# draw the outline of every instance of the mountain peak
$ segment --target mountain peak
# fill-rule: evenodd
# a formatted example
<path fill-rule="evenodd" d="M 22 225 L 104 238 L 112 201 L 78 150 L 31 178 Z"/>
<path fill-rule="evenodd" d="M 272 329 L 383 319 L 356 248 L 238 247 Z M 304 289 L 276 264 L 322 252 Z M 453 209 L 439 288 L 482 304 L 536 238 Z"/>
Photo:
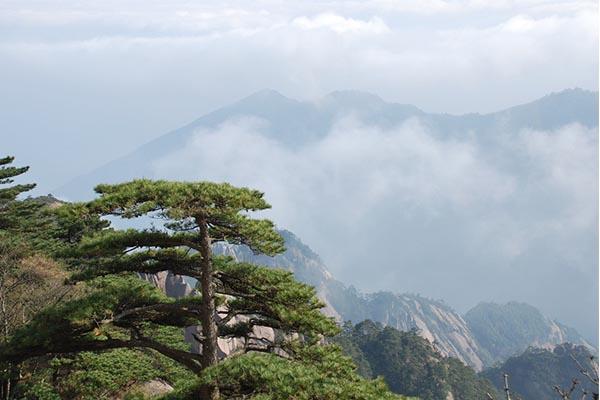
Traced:
<path fill-rule="evenodd" d="M 273 89 L 266 88 L 261 90 L 260 90 L 249 95 L 240 100 L 240 102 L 255 101 L 265 102 L 278 101 L 295 101 L 285 96 L 279 92 Z"/>
<path fill-rule="evenodd" d="M 579 106 L 581 106 L 588 102 L 597 103 L 598 96 L 598 92 L 580 88 L 577 87 L 573 88 L 569 88 L 547 94 L 538 100 L 538 102 L 554 104 L 565 104 Z"/>
<path fill-rule="evenodd" d="M 374 94 L 367 92 L 356 90 L 336 90 L 326 95 L 323 99 L 331 101 L 341 104 L 350 105 L 381 104 L 386 102 L 380 97 Z"/>
<path fill-rule="evenodd" d="M 556 92 L 552 92 L 543 97 L 549 97 L 570 96 L 583 96 L 596 95 L 599 93 L 596 91 L 594 91 L 577 87 L 573 87 L 575 88 L 567 88 Z"/>

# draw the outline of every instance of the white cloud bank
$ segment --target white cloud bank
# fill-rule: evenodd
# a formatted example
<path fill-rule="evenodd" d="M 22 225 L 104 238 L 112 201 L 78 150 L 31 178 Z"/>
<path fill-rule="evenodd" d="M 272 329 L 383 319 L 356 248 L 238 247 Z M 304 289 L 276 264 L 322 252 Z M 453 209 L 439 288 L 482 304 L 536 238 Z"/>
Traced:
<path fill-rule="evenodd" d="M 410 289 L 431 296 L 443 298 L 461 309 L 482 300 L 522 300 L 541 306 L 563 320 L 582 324 L 577 314 L 584 308 L 595 310 L 597 273 L 596 266 L 598 181 L 597 130 L 573 124 L 551 132 L 527 131 L 502 136 L 493 148 L 480 143 L 471 136 L 460 139 L 444 139 L 430 133 L 414 118 L 389 131 L 371 127 L 352 119 L 341 120 L 323 139 L 297 150 L 290 150 L 262 134 L 266 122 L 256 119 L 238 119 L 229 121 L 213 131 L 199 131 L 183 150 L 155 162 L 156 177 L 176 179 L 202 179 L 230 182 L 263 190 L 274 208 L 267 215 L 280 225 L 296 232 L 325 258 L 338 278 L 362 288 L 400 291 Z M 557 302 L 557 293 L 582 300 Z M 590 287 L 589 293 L 581 294 L 581 286 Z"/>
<path fill-rule="evenodd" d="M 357 223 L 383 200 L 392 199 L 399 204 L 424 207 L 433 213 L 438 212 L 438 204 L 448 204 L 454 207 L 470 207 L 475 201 L 498 202 L 510 195 L 514 188 L 513 180 L 486 165 L 473 143 L 440 140 L 428 135 L 417 119 L 411 120 L 389 131 L 363 125 L 359 121 L 348 119 L 340 121 L 324 139 L 296 151 L 285 147 L 263 135 L 260 128 L 267 122 L 254 118 L 230 120 L 214 131 L 198 132 L 184 150 L 156 162 L 157 175 L 197 177 L 226 181 L 263 188 L 282 209 L 278 219 L 285 225 L 295 224 L 292 219 L 305 220 L 308 210 L 328 212 L 340 222 L 351 220 Z M 318 205 L 324 203 L 337 204 L 333 211 Z"/>
<path fill-rule="evenodd" d="M 6 1 L 0 8 L 0 56 L 5 61 L 2 70 L 8 82 L 25 82 L 29 67 L 38 68 L 59 80 L 67 78 L 74 82 L 112 77 L 122 80 L 123 90 L 135 90 L 137 82 L 167 90 L 172 82 L 190 82 L 194 93 L 203 88 L 230 101 L 266 87 L 276 88 L 295 98 L 315 98 L 335 89 L 353 88 L 378 93 L 388 100 L 414 103 L 431 111 L 456 112 L 489 111 L 535 98 L 550 92 L 576 86 L 592 89 L 598 87 L 598 5 L 591 1 L 434 1 L 290 2 L 262 1 L 249 7 L 247 3 L 234 1 L 216 5 L 210 2 L 63 2 L 59 5 L 34 1 Z M 131 66 L 143 65 L 148 72 L 140 76 Z M 203 100 L 214 107 L 227 101 Z M 97 70 L 99 62 L 106 68 Z M 192 100 L 184 94 L 181 99 Z"/>
<path fill-rule="evenodd" d="M 302 29 L 309 30 L 320 29 L 324 28 L 329 29 L 337 33 L 345 33 L 349 32 L 356 33 L 369 33 L 378 34 L 390 32 L 389 28 L 382 19 L 378 17 L 374 17 L 366 21 L 349 18 L 345 18 L 339 15 L 328 13 L 324 13 L 311 18 L 305 16 L 296 18 L 292 21 L 292 25 L 296 26 Z"/>

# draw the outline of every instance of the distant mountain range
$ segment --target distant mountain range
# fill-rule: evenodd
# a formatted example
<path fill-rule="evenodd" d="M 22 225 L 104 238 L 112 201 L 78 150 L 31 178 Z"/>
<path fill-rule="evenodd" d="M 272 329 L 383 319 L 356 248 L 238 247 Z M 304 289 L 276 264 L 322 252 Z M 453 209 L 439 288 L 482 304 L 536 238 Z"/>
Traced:
<path fill-rule="evenodd" d="M 319 296 L 325 303 L 324 313 L 335 318 L 340 322 L 351 321 L 356 323 L 366 320 L 372 320 L 402 331 L 415 331 L 443 355 L 457 358 L 478 371 L 521 353 L 531 346 L 550 349 L 561 343 L 568 342 L 585 346 L 593 352 L 598 351 L 572 328 L 567 327 L 544 316 L 534 307 L 521 303 L 509 303 L 505 305 L 482 303 L 462 316 L 445 303 L 412 294 L 397 294 L 389 292 L 363 293 L 336 280 L 316 254 L 289 231 L 280 231 L 285 240 L 286 252 L 274 257 L 255 255 L 248 247 L 218 243 L 214 248 L 215 253 L 231 256 L 237 260 L 286 269 L 294 273 L 297 279 L 316 288 Z M 190 284 L 169 274 L 162 274 L 152 281 L 173 297 L 179 297 L 190 292 Z"/>
<path fill-rule="evenodd" d="M 258 118 L 267 123 L 260 128 L 263 134 L 288 148 L 296 148 L 325 136 L 339 119 L 351 115 L 367 125 L 382 128 L 391 128 L 411 118 L 418 117 L 419 121 L 432 132 L 457 138 L 477 132 L 476 139 L 492 147 L 497 137 L 494 133 L 515 133 L 522 129 L 555 129 L 574 122 L 590 127 L 598 127 L 598 93 L 579 89 L 570 89 L 551 94 L 532 102 L 493 113 L 456 115 L 428 113 L 414 106 L 387 102 L 373 94 L 356 91 L 336 91 L 316 101 L 299 101 L 288 98 L 273 90 L 264 90 L 251 95 L 235 103 L 205 115 L 190 123 L 141 146 L 130 154 L 115 160 L 87 174 L 78 177 L 55 191 L 56 195 L 75 200 L 91 197 L 93 186 L 99 182 L 112 183 L 128 180 L 137 177 L 157 178 L 154 166 L 154 162 L 185 147 L 196 132 L 214 130 L 225 122 L 246 117 Z"/>

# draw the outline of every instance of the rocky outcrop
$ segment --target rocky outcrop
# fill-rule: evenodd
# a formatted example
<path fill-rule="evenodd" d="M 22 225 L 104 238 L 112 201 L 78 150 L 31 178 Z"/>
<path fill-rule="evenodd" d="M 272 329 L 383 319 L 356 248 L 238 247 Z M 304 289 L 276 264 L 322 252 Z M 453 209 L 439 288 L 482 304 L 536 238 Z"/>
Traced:
<path fill-rule="evenodd" d="M 247 339 L 237 338 L 218 339 L 218 347 L 219 357 L 223 358 L 232 354 L 248 346 L 258 347 L 264 345 L 264 341 L 271 343 L 275 343 L 284 338 L 280 333 L 268 327 L 256 326 Z M 140 274 L 142 278 L 152 283 L 170 297 L 177 298 L 188 296 L 193 294 L 194 290 L 190 284 L 182 277 L 174 274 L 169 271 L 163 271 L 156 274 Z M 202 331 L 200 326 L 190 326 L 185 329 L 184 333 L 185 341 L 191 344 L 192 351 L 201 354 L 201 344 L 198 338 L 202 336 Z M 229 321 L 228 325 L 233 325 L 240 322 L 243 317 L 235 317 Z"/>
<path fill-rule="evenodd" d="M 192 287 L 183 277 L 173 274 L 169 271 L 162 271 L 156 274 L 140 274 L 141 277 L 153 284 L 169 296 L 175 298 L 180 298 L 191 295 L 194 290 Z"/>
<path fill-rule="evenodd" d="M 241 338 L 237 337 L 229 338 L 219 338 L 217 343 L 218 347 L 218 355 L 221 359 L 241 351 L 249 347 L 255 348 L 266 349 L 268 344 L 278 343 L 285 339 L 284 335 L 280 332 L 270 327 L 259 326 L 255 326 L 247 338 Z M 201 343 L 198 338 L 202 335 L 202 330 L 200 326 L 192 326 L 185 329 L 184 333 L 186 342 L 190 343 L 192 347 L 192 351 L 201 355 Z M 228 323 L 231 324 L 239 323 L 243 317 L 235 317 Z"/>
<path fill-rule="evenodd" d="M 138 393 L 148 397 L 154 397 L 164 395 L 173 391 L 174 389 L 170 384 L 165 381 L 161 379 L 156 379 L 149 381 L 142 384 L 136 389 L 136 393 Z"/>

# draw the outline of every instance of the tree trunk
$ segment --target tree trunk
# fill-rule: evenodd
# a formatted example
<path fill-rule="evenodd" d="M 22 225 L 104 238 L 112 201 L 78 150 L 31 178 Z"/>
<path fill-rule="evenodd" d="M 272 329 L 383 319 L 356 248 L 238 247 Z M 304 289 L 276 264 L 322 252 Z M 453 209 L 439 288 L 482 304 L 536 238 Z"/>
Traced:
<path fill-rule="evenodd" d="M 510 393 L 510 391 L 508 381 L 508 374 L 504 373 L 503 375 L 504 379 L 504 388 L 506 399 L 507 400 L 511 400 Z"/>
<path fill-rule="evenodd" d="M 0 309 L 1 315 L 0 319 L 2 324 L 2 337 L 0 341 L 4 345 L 9 339 L 9 334 L 10 332 L 8 319 L 7 314 L 6 304 L 4 292 L 4 285 L 2 285 L 0 291 Z M 11 395 L 11 390 L 12 366 L 9 362 L 6 365 L 6 380 L 1 382 L 1 399 L 4 400 L 9 399 Z M 4 277 L 3 275 L 2 282 L 5 281 Z"/>
<path fill-rule="evenodd" d="M 202 334 L 204 337 L 202 344 L 202 363 L 203 369 L 218 364 L 218 346 L 217 341 L 218 335 L 216 322 L 215 291 L 213 276 L 211 241 L 206 220 L 202 217 L 197 219 L 200 236 L 200 252 L 202 257 L 201 272 L 201 277 L 200 281 L 202 298 L 201 307 L 201 316 Z M 219 391 L 217 386 L 206 386 L 201 389 L 201 398 L 208 400 L 215 400 L 219 399 Z"/>

